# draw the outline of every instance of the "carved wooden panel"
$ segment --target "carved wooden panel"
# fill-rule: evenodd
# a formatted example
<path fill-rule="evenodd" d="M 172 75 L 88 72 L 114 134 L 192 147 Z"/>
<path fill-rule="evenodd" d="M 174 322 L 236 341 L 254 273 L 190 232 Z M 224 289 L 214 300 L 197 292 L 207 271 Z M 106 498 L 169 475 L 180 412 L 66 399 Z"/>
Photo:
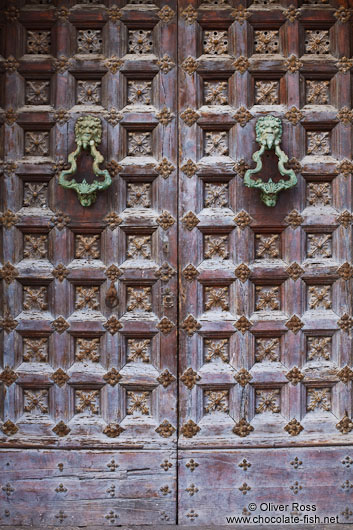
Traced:
<path fill-rule="evenodd" d="M 351 270 L 351 160 L 352 155 L 351 82 L 352 50 L 348 36 L 353 27 L 348 15 L 344 22 L 339 2 L 262 2 L 212 2 L 180 1 L 180 99 L 180 267 L 181 271 L 180 350 L 180 452 L 180 524 L 226 524 L 225 516 L 239 508 L 268 497 L 264 487 L 260 486 L 262 473 L 275 498 L 279 499 L 271 469 L 277 468 L 276 450 L 265 456 L 260 447 L 285 446 L 288 463 L 296 457 L 296 445 L 352 444 L 353 429 L 352 414 Z M 245 169 L 256 167 L 250 155 L 255 151 L 255 120 L 268 113 L 280 117 L 284 126 L 282 145 L 299 179 L 296 187 L 283 193 L 274 209 L 264 206 L 257 191 L 243 186 Z M 230 449 L 251 448 L 254 483 L 231 465 Z M 309 476 L 297 478 L 291 474 L 284 497 L 287 504 L 295 493 L 318 500 L 322 493 L 310 491 Z M 339 503 L 344 503 L 335 469 L 341 468 L 338 459 L 325 477 Z M 279 175 L 274 157 L 268 151 L 261 176 L 278 180 Z M 215 475 L 209 494 L 203 485 Z M 314 448 L 307 453 L 312 465 L 316 455 Z M 192 474 L 190 465 L 193 461 L 199 464 Z M 287 472 L 282 469 L 281 487 Z M 264 457 L 267 468 L 261 472 Z"/>
<path fill-rule="evenodd" d="M 150 3 L 110 2 L 51 2 L 17 0 L 6 15 L 6 32 L 0 52 L 4 83 L 2 146 L 4 176 L 1 181 L 2 261 L 2 327 L 0 437 L 2 447 L 21 448 L 21 469 L 34 453 L 48 459 L 48 466 L 33 467 L 31 481 L 15 484 L 16 493 L 38 490 L 39 504 L 52 506 L 44 525 L 87 523 L 87 496 L 108 500 L 94 505 L 91 525 L 175 521 L 176 369 L 177 294 L 176 203 L 177 127 L 176 54 L 176 1 Z M 75 193 L 58 185 L 58 176 L 75 147 L 74 128 L 77 118 L 87 115 L 99 116 L 104 130 L 99 148 L 114 182 L 109 189 L 99 194 L 93 207 L 82 208 Z M 72 468 L 75 486 L 55 464 L 56 480 L 42 490 L 39 483 L 40 467 L 50 470 L 57 447 L 71 448 L 72 464 L 66 464 L 63 452 L 57 460 Z M 100 495 L 76 484 L 91 454 L 105 479 Z M 34 503 L 24 510 L 17 503 L 1 521 L 7 524 L 30 524 Z M 93 180 L 92 161 L 85 153 L 78 161 L 78 180 Z M 145 513 L 139 500 L 120 509 L 116 503 L 136 494 L 146 509 Z M 141 477 L 131 480 L 132 491 L 122 485 L 132 469 Z M 118 459 L 119 470 L 112 479 L 107 463 Z M 75 496 L 75 510 L 69 510 L 67 503 L 69 493 Z M 24 451 L 25 447 L 45 449 L 44 453 Z M 108 454 L 102 450 L 112 448 L 126 451 Z M 75 450 L 89 448 L 93 453 Z"/>

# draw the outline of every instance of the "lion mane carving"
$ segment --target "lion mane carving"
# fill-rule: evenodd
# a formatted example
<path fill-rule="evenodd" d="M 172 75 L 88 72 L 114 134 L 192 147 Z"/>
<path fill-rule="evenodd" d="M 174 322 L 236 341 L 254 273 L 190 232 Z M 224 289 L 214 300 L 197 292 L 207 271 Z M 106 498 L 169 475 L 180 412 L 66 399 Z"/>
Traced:
<path fill-rule="evenodd" d="M 77 144 L 81 143 L 85 150 L 92 140 L 97 146 L 101 143 L 102 137 L 102 130 L 101 121 L 98 117 L 90 116 L 83 116 L 78 118 L 75 125 L 75 136 Z"/>
<path fill-rule="evenodd" d="M 280 119 L 271 115 L 267 115 L 269 116 L 260 117 L 256 124 L 256 141 L 261 145 L 265 146 L 265 149 L 272 149 L 272 147 L 280 144 L 282 136 L 282 124 Z"/>

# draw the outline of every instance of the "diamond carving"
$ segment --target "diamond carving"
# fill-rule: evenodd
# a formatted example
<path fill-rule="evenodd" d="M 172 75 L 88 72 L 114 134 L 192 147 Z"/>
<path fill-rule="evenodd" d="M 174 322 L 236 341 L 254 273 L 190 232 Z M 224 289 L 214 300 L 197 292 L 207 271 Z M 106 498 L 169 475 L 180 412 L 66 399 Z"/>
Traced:
<path fill-rule="evenodd" d="M 62 387 L 70 378 L 70 376 L 64 372 L 60 367 L 59 369 L 54 372 L 50 377 L 59 387 Z"/>
<path fill-rule="evenodd" d="M 165 438 L 172 436 L 176 429 L 166 420 L 165 420 L 159 425 L 160 426 L 154 430 L 161 436 Z"/>
<path fill-rule="evenodd" d="M 60 316 L 55 320 L 51 323 L 51 324 L 55 331 L 61 334 L 62 333 L 67 330 L 70 326 L 70 324 L 61 316 Z"/>
<path fill-rule="evenodd" d="M 244 315 L 238 319 L 234 324 L 235 328 L 243 334 L 244 334 L 252 327 L 252 323 L 253 322 L 249 321 Z"/>
<path fill-rule="evenodd" d="M 190 314 L 183 322 L 181 327 L 190 337 L 194 335 L 201 327 L 201 324 Z"/>
<path fill-rule="evenodd" d="M 192 231 L 199 223 L 200 221 L 196 215 L 192 212 L 190 211 L 183 216 L 182 221 L 184 228 L 188 230 L 188 231 Z"/>
<path fill-rule="evenodd" d="M 304 428 L 294 417 L 284 428 L 284 429 L 289 435 L 294 436 L 298 436 L 304 429 Z"/>
<path fill-rule="evenodd" d="M 193 388 L 197 381 L 198 381 L 202 378 L 190 367 L 184 373 L 180 378 L 186 387 L 190 390 Z"/>
<path fill-rule="evenodd" d="M 167 317 L 163 317 L 156 327 L 165 335 L 167 335 L 172 331 L 175 326 L 173 322 L 170 321 Z"/>
<path fill-rule="evenodd" d="M 299 60 L 295 55 L 291 55 L 285 62 L 285 65 L 287 69 L 290 73 L 294 73 L 298 71 L 303 65 L 302 61 Z"/>
<path fill-rule="evenodd" d="M 297 210 L 293 210 L 286 216 L 285 221 L 285 222 L 289 224 L 294 230 L 303 223 L 304 219 L 299 213 Z"/>
<path fill-rule="evenodd" d="M 119 425 L 120 424 L 114 423 L 110 423 L 104 428 L 103 433 L 107 436 L 111 438 L 115 438 L 119 436 L 126 430 Z"/>
<path fill-rule="evenodd" d="M 343 434 L 347 434 L 353 430 L 353 422 L 349 417 L 346 410 L 344 417 L 336 424 L 337 431 L 338 430 Z"/>
<path fill-rule="evenodd" d="M 250 65 L 250 64 L 249 60 L 245 57 L 244 56 L 240 56 L 235 60 L 233 64 L 236 70 L 242 74 L 244 74 L 248 69 Z"/>
<path fill-rule="evenodd" d="M 346 384 L 348 384 L 352 379 L 353 381 L 353 371 L 351 368 L 346 365 L 345 367 L 340 370 L 337 374 L 340 380 Z"/>
<path fill-rule="evenodd" d="M 353 321 L 352 317 L 345 313 L 338 321 L 337 323 L 338 325 L 344 332 L 349 333 L 353 325 Z"/>
<path fill-rule="evenodd" d="M 157 62 L 157 64 L 160 68 L 163 74 L 166 74 L 174 68 L 175 64 L 171 57 L 166 54 L 164 54 Z"/>
<path fill-rule="evenodd" d="M 234 426 L 232 430 L 234 434 L 235 434 L 240 437 L 245 437 L 249 435 L 253 430 L 254 432 L 254 428 L 250 423 L 249 424 L 245 418 L 241 418 Z"/>
<path fill-rule="evenodd" d="M 0 278 L 1 278 L 9 285 L 17 278 L 18 274 L 18 270 L 9 262 L 7 262 L 0 271 Z"/>
<path fill-rule="evenodd" d="M 119 321 L 117 317 L 114 315 L 112 315 L 105 323 L 103 326 L 109 333 L 113 335 L 119 331 L 122 327 L 122 325 Z"/>
<path fill-rule="evenodd" d="M 198 63 L 196 59 L 190 56 L 186 58 L 181 65 L 182 69 L 189 75 L 191 76 L 197 69 L 198 65 Z"/>
<path fill-rule="evenodd" d="M 164 157 L 156 168 L 156 171 L 165 179 L 167 179 L 175 169 L 175 168 L 172 163 L 171 163 L 165 158 Z"/>
<path fill-rule="evenodd" d="M 184 268 L 183 273 L 184 278 L 188 281 L 192 281 L 197 278 L 197 277 L 199 274 L 198 270 L 191 264 L 190 264 Z"/>
<path fill-rule="evenodd" d="M 298 367 L 294 366 L 286 375 L 286 378 L 294 385 L 295 385 L 301 382 L 304 377 L 304 376 Z"/>
<path fill-rule="evenodd" d="M 177 379 L 166 369 L 158 376 L 157 381 L 165 388 L 166 388 Z"/>
<path fill-rule="evenodd" d="M 168 23 L 174 18 L 175 14 L 175 13 L 168 5 L 164 5 L 161 10 L 157 13 L 159 17 L 163 22 Z"/>
<path fill-rule="evenodd" d="M 1 428 L 3 432 L 6 436 L 14 435 L 18 432 L 18 428 L 11 420 L 7 420 L 2 426 Z"/>
<path fill-rule="evenodd" d="M 290 278 L 291 278 L 295 281 L 297 281 L 304 272 L 305 272 L 300 265 L 295 262 L 288 267 L 287 267 L 286 271 L 288 274 Z"/>
<path fill-rule="evenodd" d="M 304 324 L 301 320 L 297 315 L 293 315 L 285 324 L 287 328 L 293 332 L 295 334 L 297 334 L 304 325 Z"/>
<path fill-rule="evenodd" d="M 185 174 L 187 176 L 190 178 L 197 172 L 198 168 L 197 164 L 190 159 L 182 166 L 181 165 L 181 169 Z"/>
<path fill-rule="evenodd" d="M 185 122 L 184 123 L 190 127 L 197 121 L 200 116 L 199 115 L 196 111 L 191 108 L 187 108 L 187 109 L 183 111 L 180 115 L 181 119 Z"/>
<path fill-rule="evenodd" d="M 251 381 L 253 377 L 252 376 L 246 369 L 243 368 L 242 367 L 234 377 L 235 380 L 243 387 L 244 387 Z"/>
<path fill-rule="evenodd" d="M 199 426 L 192 420 L 190 420 L 184 424 L 181 428 L 181 433 L 184 437 L 188 438 L 192 438 L 193 437 L 201 430 Z"/>
<path fill-rule="evenodd" d="M 165 230 L 167 230 L 172 226 L 174 225 L 175 221 L 175 220 L 172 216 L 168 211 L 163 211 L 160 216 L 156 219 L 157 223 Z"/>
<path fill-rule="evenodd" d="M 346 281 L 352 278 L 353 276 L 353 267 L 347 262 L 346 262 L 340 266 L 337 270 L 338 274 Z"/>
<path fill-rule="evenodd" d="M 121 67 L 123 66 L 124 62 L 121 60 L 115 55 L 112 56 L 104 61 L 104 64 L 109 71 L 113 74 L 116 74 Z"/>
<path fill-rule="evenodd" d="M 0 379 L 6 386 L 10 386 L 17 380 L 18 376 L 14 370 L 8 366 L 5 366 L 5 367 L 1 374 L 0 375 Z"/>
<path fill-rule="evenodd" d="M 182 17 L 185 19 L 186 23 L 190 25 L 194 23 L 197 19 L 197 12 L 190 3 L 187 8 L 184 9 L 181 13 Z"/>

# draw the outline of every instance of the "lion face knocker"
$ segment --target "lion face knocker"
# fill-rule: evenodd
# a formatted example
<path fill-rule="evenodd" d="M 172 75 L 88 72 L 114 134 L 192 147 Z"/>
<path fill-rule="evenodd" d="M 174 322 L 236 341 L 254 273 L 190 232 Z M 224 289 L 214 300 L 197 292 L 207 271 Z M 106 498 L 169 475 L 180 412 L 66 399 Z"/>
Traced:
<path fill-rule="evenodd" d="M 75 125 L 75 138 L 77 146 L 76 150 L 67 157 L 70 164 L 70 168 L 61 172 L 59 178 L 59 184 L 67 189 L 74 189 L 77 193 L 81 205 L 86 207 L 92 205 L 96 199 L 96 194 L 98 190 L 105 190 L 112 183 L 111 178 L 107 170 L 102 170 L 98 167 L 104 160 L 102 155 L 95 147 L 101 143 L 102 135 L 101 119 L 93 116 L 89 115 L 78 118 Z M 81 183 L 76 181 L 73 176 L 77 170 L 77 159 L 82 149 L 89 150 L 93 158 L 93 170 L 95 175 L 99 177 L 104 177 L 104 180 L 94 180 L 90 185 L 84 178 Z M 69 181 L 67 176 L 73 177 Z"/>
<path fill-rule="evenodd" d="M 254 153 L 252 157 L 256 164 L 256 168 L 247 170 L 244 177 L 244 183 L 247 187 L 254 188 L 259 188 L 261 192 L 260 196 L 262 201 L 268 206 L 272 207 L 276 205 L 279 192 L 283 190 L 288 189 L 296 185 L 297 181 L 297 177 L 292 169 L 287 169 L 283 166 L 288 160 L 287 155 L 281 150 L 280 145 L 282 134 L 282 124 L 280 119 L 270 115 L 264 117 L 260 117 L 256 124 L 256 142 L 260 145 L 260 149 Z M 288 180 L 282 179 L 275 183 L 270 177 L 266 183 L 260 179 L 254 180 L 250 177 L 260 172 L 262 168 L 262 162 L 261 157 L 265 150 L 270 150 L 275 148 L 275 153 L 278 158 L 278 167 L 279 171 L 282 176 L 289 176 Z"/>

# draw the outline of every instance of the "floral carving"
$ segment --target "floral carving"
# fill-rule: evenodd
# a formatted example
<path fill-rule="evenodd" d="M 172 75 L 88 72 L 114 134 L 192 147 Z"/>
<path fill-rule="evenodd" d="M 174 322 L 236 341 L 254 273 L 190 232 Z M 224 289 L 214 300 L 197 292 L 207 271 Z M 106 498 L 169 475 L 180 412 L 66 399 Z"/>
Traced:
<path fill-rule="evenodd" d="M 23 257 L 33 259 L 43 259 L 47 257 L 47 235 L 42 235 L 24 234 L 24 244 Z"/>
<path fill-rule="evenodd" d="M 187 176 L 190 178 L 197 172 L 198 168 L 197 164 L 190 159 L 183 165 L 182 164 L 181 169 L 185 174 Z"/>
<path fill-rule="evenodd" d="M 160 68 L 163 74 L 166 74 L 174 68 L 175 64 L 171 58 L 171 57 L 166 54 L 164 54 L 157 62 L 157 64 Z"/>
<path fill-rule="evenodd" d="M 235 328 L 243 334 L 245 334 L 252 326 L 252 322 L 250 321 L 243 315 L 234 323 Z"/>
<path fill-rule="evenodd" d="M 256 286 L 255 292 L 256 294 L 256 300 L 255 311 L 264 311 L 268 310 L 272 311 L 280 309 L 280 289 L 278 286 L 272 287 Z"/>
<path fill-rule="evenodd" d="M 234 219 L 235 222 L 240 229 L 244 230 L 252 221 L 252 219 L 246 211 L 242 210 L 243 211 L 240 211 Z"/>
<path fill-rule="evenodd" d="M 127 391 L 127 414 L 132 415 L 139 412 L 144 415 L 148 415 L 150 412 L 149 408 L 149 404 L 150 392 L 139 392 Z"/>
<path fill-rule="evenodd" d="M 271 338 L 265 339 L 267 338 L 256 338 L 255 343 L 255 358 L 256 362 L 262 362 L 266 361 L 277 362 L 280 360 L 280 338 Z"/>
<path fill-rule="evenodd" d="M 285 324 L 287 328 L 293 332 L 295 334 L 297 334 L 304 325 L 304 324 L 301 320 L 297 315 L 293 315 Z"/>
<path fill-rule="evenodd" d="M 228 155 L 228 133 L 224 131 L 220 132 L 210 131 L 205 132 L 205 147 L 204 145 L 205 156 L 221 156 Z"/>
<path fill-rule="evenodd" d="M 81 338 L 76 339 L 76 346 L 75 357 L 78 362 L 87 361 L 98 362 L 100 357 L 99 350 L 99 345 L 100 341 L 99 338 L 87 339 Z"/>
<path fill-rule="evenodd" d="M 112 56 L 104 61 L 104 64 L 109 71 L 113 74 L 116 74 L 119 69 L 123 66 L 124 62 L 115 55 Z"/>
<path fill-rule="evenodd" d="M 221 184 L 223 183 L 218 184 L 206 183 L 205 186 L 205 208 L 216 207 L 222 208 L 228 206 L 228 184 Z"/>
<path fill-rule="evenodd" d="M 205 311 L 214 310 L 218 309 L 224 311 L 229 310 L 229 292 L 228 287 L 218 287 L 220 288 L 212 287 L 205 287 Z"/>
<path fill-rule="evenodd" d="M 307 200 L 309 205 L 316 206 L 323 206 L 330 205 L 332 200 L 331 186 L 330 182 L 318 183 L 313 182 L 308 184 L 308 193 Z"/>
<path fill-rule="evenodd" d="M 228 236 L 221 236 L 205 235 L 204 240 L 204 259 L 219 259 L 223 260 L 228 258 Z"/>
<path fill-rule="evenodd" d="M 128 132 L 128 155 L 133 156 L 147 156 L 152 155 L 152 138 L 150 132 Z"/>
<path fill-rule="evenodd" d="M 329 34 L 328 30 L 306 30 L 305 35 L 305 54 L 328 54 L 330 51 L 330 45 Z"/>
<path fill-rule="evenodd" d="M 63 73 L 70 68 L 72 61 L 73 60 L 69 59 L 63 55 L 61 55 L 61 56 L 55 59 L 54 58 L 53 65 L 55 70 L 59 73 Z"/>
<path fill-rule="evenodd" d="M 77 31 L 77 52 L 85 54 L 101 54 L 103 51 L 103 46 L 102 31 L 93 29 L 85 29 Z"/>
<path fill-rule="evenodd" d="M 276 30 L 255 30 L 254 43 L 254 53 L 259 54 L 272 54 L 279 53 L 279 32 Z"/>
<path fill-rule="evenodd" d="M 165 438 L 172 436 L 176 429 L 166 420 L 164 420 L 155 430 L 159 435 Z"/>
<path fill-rule="evenodd" d="M 58 264 L 57 267 L 52 270 L 52 272 L 53 276 L 59 280 L 61 282 L 68 276 L 70 271 L 62 264 Z"/>
<path fill-rule="evenodd" d="M 304 116 L 302 112 L 294 106 L 292 106 L 290 110 L 285 113 L 285 118 L 294 125 L 296 125 L 302 120 Z"/>
<path fill-rule="evenodd" d="M 346 210 L 345 210 L 337 217 L 337 221 L 346 228 L 349 228 L 352 223 L 353 219 L 353 215 L 349 212 Z"/>
<path fill-rule="evenodd" d="M 237 122 L 243 127 L 253 118 L 252 114 L 243 106 L 236 111 L 236 112 L 233 116 L 236 122 Z"/>
<path fill-rule="evenodd" d="M 295 281 L 297 281 L 304 272 L 304 271 L 300 265 L 295 262 L 288 267 L 287 266 L 286 272 L 288 273 L 289 277 L 293 279 Z"/>
<path fill-rule="evenodd" d="M 86 235 L 77 234 L 75 240 L 76 244 L 75 251 L 75 258 L 82 259 L 98 259 L 100 255 L 100 247 L 99 249 L 100 235 L 90 235 L 84 236 Z"/>
<path fill-rule="evenodd" d="M 99 310 L 99 287 L 91 287 L 77 286 L 75 290 L 75 309 L 78 310 L 90 309 L 91 310 Z"/>
<path fill-rule="evenodd" d="M 122 377 L 117 370 L 114 367 L 104 375 L 103 378 L 106 383 L 109 384 L 114 387 L 121 379 Z"/>
<path fill-rule="evenodd" d="M 271 235 L 263 234 L 256 234 L 255 238 L 256 256 L 257 259 L 263 259 L 267 258 L 272 259 L 280 257 L 280 248 L 279 246 L 280 242 L 280 238 L 279 234 L 269 234 Z"/>
<path fill-rule="evenodd" d="M 122 15 L 122 12 L 118 8 L 116 5 L 112 5 L 107 11 L 109 19 L 113 24 L 116 24 L 120 19 Z"/>
<path fill-rule="evenodd" d="M 161 10 L 157 12 L 158 17 L 163 21 L 163 22 L 168 23 L 174 18 L 175 14 L 174 10 L 172 9 L 167 5 L 164 5 Z"/>
<path fill-rule="evenodd" d="M 70 378 L 70 376 L 64 372 L 61 368 L 57 369 L 50 377 L 59 387 L 62 387 Z"/>
<path fill-rule="evenodd" d="M 8 419 L 6 422 L 4 422 L 1 428 L 4 434 L 8 436 L 13 435 L 14 435 L 18 432 L 18 428 L 12 421 Z"/>
<path fill-rule="evenodd" d="M 48 338 L 23 338 L 23 347 L 24 345 L 23 360 L 25 362 L 47 362 L 48 358 Z"/>
<path fill-rule="evenodd" d="M 181 66 L 186 73 L 191 76 L 196 71 L 198 67 L 198 63 L 196 59 L 190 56 L 186 58 L 181 65 Z"/>
<path fill-rule="evenodd" d="M 152 303 L 151 305 L 152 298 L 152 294 L 151 287 L 127 287 L 127 311 L 131 312 L 136 311 L 144 311 L 148 312 L 152 311 Z"/>
<path fill-rule="evenodd" d="M 75 413 L 83 413 L 87 412 L 89 414 L 98 414 L 99 410 L 99 390 L 87 391 L 89 390 L 75 390 Z"/>
<path fill-rule="evenodd" d="M 205 339 L 204 343 L 205 345 L 205 361 L 210 362 L 219 357 L 223 362 L 228 362 L 229 360 L 228 348 L 229 348 L 229 339 L 221 339 L 217 340 L 209 339 Z"/>
<path fill-rule="evenodd" d="M 203 46 L 203 50 L 205 54 L 216 55 L 222 55 L 228 53 L 228 36 L 227 31 L 207 30 L 204 33 Z"/>
<path fill-rule="evenodd" d="M 286 375 L 286 378 L 294 385 L 299 384 L 297 383 L 301 382 L 304 377 L 304 376 L 298 367 L 294 366 Z"/>
<path fill-rule="evenodd" d="M 18 274 L 19 274 L 17 269 L 10 262 L 6 262 L 0 271 L 0 278 L 1 278 L 9 285 L 17 278 Z"/>
<path fill-rule="evenodd" d="M 152 36 L 152 31 L 148 30 L 144 30 L 140 29 L 141 30 L 129 30 L 128 39 L 128 53 L 134 54 L 138 54 L 140 55 L 150 53 L 152 52 L 153 43 Z"/>
<path fill-rule="evenodd" d="M 228 85 L 227 81 L 204 81 L 204 100 L 206 105 L 226 105 L 228 102 L 228 94 L 227 96 L 228 89 Z"/>
<path fill-rule="evenodd" d="M 24 390 L 24 412 L 35 414 L 35 413 L 46 414 L 48 413 L 48 390 L 45 389 L 41 390 Z"/>
<path fill-rule="evenodd" d="M 111 212 L 105 216 L 103 220 L 104 220 L 107 225 L 109 226 L 110 230 L 114 230 L 115 229 L 122 223 L 122 219 L 120 218 L 116 212 Z"/>
<path fill-rule="evenodd" d="M 190 313 L 185 320 L 183 322 L 181 327 L 190 337 L 201 328 L 201 325 Z"/>
<path fill-rule="evenodd" d="M 25 131 L 25 155 L 30 156 L 49 156 L 49 132 Z"/>
<path fill-rule="evenodd" d="M 243 387 L 244 387 L 251 381 L 253 377 L 252 376 L 246 369 L 243 368 L 242 367 L 234 377 L 235 380 Z"/>
<path fill-rule="evenodd" d="M 308 301 L 309 309 L 319 310 L 320 309 L 332 309 L 331 292 L 331 285 L 328 286 L 309 286 L 308 291 Z"/>
<path fill-rule="evenodd" d="M 45 208 L 47 205 L 47 183 L 38 183 L 24 182 L 24 190 L 23 207 L 32 207 Z"/>
<path fill-rule="evenodd" d="M 295 22 L 295 21 L 300 15 L 301 14 L 300 9 L 296 9 L 294 5 L 290 5 L 289 8 L 284 11 L 284 14 L 287 20 L 288 20 L 292 23 Z"/>
<path fill-rule="evenodd" d="M 255 411 L 257 415 L 269 411 L 273 413 L 280 413 L 280 389 L 275 389 L 273 390 L 255 390 L 256 407 Z"/>
<path fill-rule="evenodd" d="M 166 369 L 157 377 L 157 381 L 165 388 L 166 388 L 177 379 Z"/>
<path fill-rule="evenodd" d="M 200 116 L 199 115 L 196 111 L 191 108 L 187 108 L 187 109 L 183 111 L 180 115 L 181 119 L 185 122 L 184 123 L 190 127 L 197 121 Z"/>
<path fill-rule="evenodd" d="M 101 98 L 101 81 L 81 80 L 77 81 L 77 103 L 85 105 L 96 105 L 100 104 Z"/>
<path fill-rule="evenodd" d="M 181 427 L 181 431 L 180 431 L 183 436 L 187 438 L 191 438 L 195 436 L 201 430 L 199 426 L 192 420 L 190 419 Z"/>
<path fill-rule="evenodd" d="M 190 367 L 184 373 L 180 378 L 186 387 L 190 390 L 193 388 L 197 381 L 198 381 L 202 378 Z"/>
<path fill-rule="evenodd" d="M 242 4 L 241 4 L 236 8 L 238 9 L 233 10 L 232 15 L 237 22 L 241 25 L 250 17 L 250 14 L 247 9 L 246 10 Z"/>
<path fill-rule="evenodd" d="M 163 317 L 156 327 L 165 335 L 167 335 L 172 331 L 175 326 L 167 317 Z"/>
<path fill-rule="evenodd" d="M 68 435 L 71 430 L 63 421 L 60 421 L 52 430 L 56 435 L 60 437 L 64 437 Z"/>
<path fill-rule="evenodd" d="M 9 313 L 6 313 L 3 318 L 0 319 L 0 327 L 5 331 L 8 333 L 12 332 L 17 326 L 18 325 L 18 321 L 14 319 L 13 318 Z"/>
<path fill-rule="evenodd" d="M 320 409 L 326 411 L 331 411 L 331 388 L 309 388 L 307 392 L 307 411 L 313 411 L 316 409 Z"/>
<path fill-rule="evenodd" d="M 4 61 L 3 65 L 5 70 L 11 73 L 15 72 L 19 66 L 20 63 L 11 55 Z"/>
<path fill-rule="evenodd" d="M 263 80 L 255 80 L 255 103 L 259 105 L 274 105 L 279 103 L 279 81 Z"/>
<path fill-rule="evenodd" d="M 294 73 L 298 71 L 303 65 L 302 61 L 299 60 L 295 55 L 291 55 L 285 62 L 285 65 L 287 69 L 290 73 Z"/>
<path fill-rule="evenodd" d="M 152 81 L 140 81 L 132 80 L 128 82 L 128 104 L 136 105 L 140 104 L 145 105 L 151 105 L 152 93 Z"/>
<path fill-rule="evenodd" d="M 47 299 L 47 287 L 43 287 L 23 286 L 23 310 L 38 310 L 43 311 L 48 308 Z"/>
<path fill-rule="evenodd" d="M 192 281 L 195 279 L 196 279 L 199 274 L 198 270 L 191 264 L 189 264 L 184 268 L 183 273 L 184 278 L 188 281 Z"/>
<path fill-rule="evenodd" d="M 332 234 L 324 234 L 318 235 L 312 234 L 308 234 L 307 239 L 307 258 L 317 258 L 319 257 L 324 258 L 328 258 L 332 257 Z"/>
<path fill-rule="evenodd" d="M 336 64 L 337 67 L 339 71 L 345 74 L 349 72 L 353 65 L 353 59 L 350 59 L 344 56 L 345 57 L 340 58 Z"/>
<path fill-rule="evenodd" d="M 181 13 L 181 15 L 185 20 L 187 24 L 192 25 L 197 19 L 197 12 L 190 3 L 187 8 L 184 9 Z"/>
<path fill-rule="evenodd" d="M 250 64 L 249 60 L 245 57 L 243 56 L 239 56 L 234 62 L 233 64 L 236 70 L 242 74 L 244 74 L 248 69 L 250 65 Z"/>
<path fill-rule="evenodd" d="M 67 330 L 70 326 L 70 324 L 61 316 L 58 317 L 58 318 L 54 320 L 51 324 L 55 331 L 61 334 L 62 333 Z"/>
<path fill-rule="evenodd" d="M 325 105 L 329 103 L 329 97 L 330 81 L 312 80 L 306 80 L 306 103 L 314 105 Z"/>
<path fill-rule="evenodd" d="M 110 423 L 104 428 L 103 433 L 107 436 L 111 438 L 115 438 L 117 437 L 125 431 L 126 430 L 119 425 L 120 424 L 114 423 Z"/>
<path fill-rule="evenodd" d="M 156 114 L 156 117 L 162 125 L 166 126 L 167 125 L 173 120 L 174 116 L 174 114 L 168 109 L 164 106 L 160 111 L 160 112 Z"/>
<path fill-rule="evenodd" d="M 308 360 L 318 360 L 322 359 L 329 360 L 331 355 L 332 341 L 332 337 L 308 337 L 307 342 L 307 356 Z"/>
<path fill-rule="evenodd" d="M 164 157 L 156 168 L 156 171 L 165 179 L 167 179 L 175 169 L 175 168 L 172 163 L 171 163 L 165 158 Z"/>
<path fill-rule="evenodd" d="M 228 413 L 229 411 L 228 399 L 229 399 L 229 390 L 212 391 L 214 390 L 207 390 L 204 392 L 205 402 L 205 413 L 217 412 L 221 412 Z"/>
<path fill-rule="evenodd" d="M 166 282 L 170 280 L 176 273 L 175 269 L 172 267 L 166 262 L 164 262 L 157 272 L 156 270 L 156 275 L 162 280 L 160 281 Z"/>
<path fill-rule="evenodd" d="M 288 434 L 292 436 L 296 436 L 300 434 L 304 429 L 304 428 L 294 417 L 284 428 L 284 429 Z"/>
<path fill-rule="evenodd" d="M 33 31 L 28 30 L 27 33 L 26 50 L 28 54 L 50 54 L 51 42 L 51 31 L 35 30 L 31 30 Z"/>
<path fill-rule="evenodd" d="M 293 229 L 295 229 L 303 223 L 304 219 L 299 213 L 297 210 L 293 210 L 286 216 L 285 221 L 286 223 L 290 225 Z"/>
<path fill-rule="evenodd" d="M 340 266 L 337 270 L 337 272 L 343 279 L 347 281 L 353 277 L 353 267 L 347 262 L 346 262 Z"/>
<path fill-rule="evenodd" d="M 338 430 L 343 434 L 347 434 L 352 431 L 353 427 L 353 422 L 348 416 L 347 411 L 346 411 L 344 416 L 336 425 L 337 430 Z"/>
<path fill-rule="evenodd" d="M 340 370 L 337 374 L 338 378 L 343 382 L 346 384 L 348 384 L 352 379 L 353 381 L 353 370 L 349 367 L 346 365 L 345 367 Z"/>
<path fill-rule="evenodd" d="M 191 231 L 198 225 L 200 221 L 196 215 L 192 212 L 190 211 L 184 215 L 182 219 L 181 218 L 184 228 L 189 231 Z"/>
<path fill-rule="evenodd" d="M 251 273 L 251 271 L 247 265 L 243 263 L 236 268 L 234 272 L 236 277 L 243 283 L 245 283 L 249 277 Z"/>
<path fill-rule="evenodd" d="M 122 325 L 119 321 L 115 315 L 112 315 L 105 323 L 103 326 L 107 331 L 113 335 L 119 331 L 122 327 Z"/>
<path fill-rule="evenodd" d="M 232 430 L 234 434 L 235 434 L 240 437 L 245 437 L 249 435 L 253 430 L 254 432 L 254 427 L 243 417 L 235 424 Z"/>
<path fill-rule="evenodd" d="M 18 376 L 14 370 L 13 370 L 8 366 L 6 366 L 0 375 L 0 379 L 6 386 L 10 386 L 17 380 Z"/>

